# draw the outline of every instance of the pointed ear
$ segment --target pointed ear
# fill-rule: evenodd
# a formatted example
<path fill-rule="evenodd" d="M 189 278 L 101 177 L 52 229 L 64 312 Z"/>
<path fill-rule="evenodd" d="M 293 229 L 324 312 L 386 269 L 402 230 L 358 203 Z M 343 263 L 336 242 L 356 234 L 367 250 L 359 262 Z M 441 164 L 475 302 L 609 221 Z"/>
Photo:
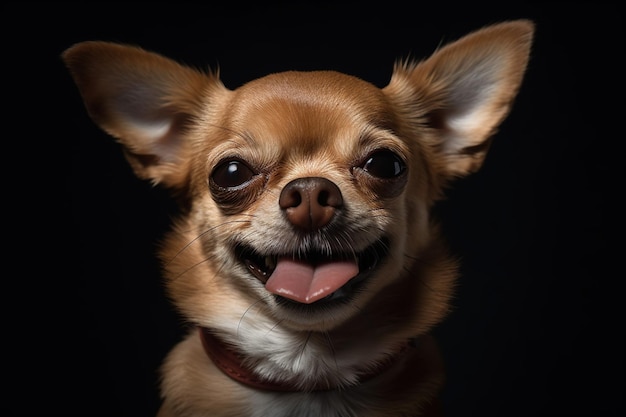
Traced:
<path fill-rule="evenodd" d="M 425 139 L 439 156 L 442 163 L 438 170 L 447 178 L 465 175 L 476 170 L 481 166 L 488 148 L 490 138 L 509 111 L 520 86 L 528 61 L 534 28 L 533 24 L 526 20 L 516 20 L 485 27 L 443 47 L 421 63 L 407 62 L 396 64 L 390 83 L 384 90 L 405 116 L 414 129 L 428 127 L 431 134 L 424 135 Z"/>
<path fill-rule="evenodd" d="M 77 43 L 61 54 L 79 90 L 90 117 L 104 130 L 119 140 L 124 147 L 126 157 L 138 177 L 174 188 L 181 188 L 188 174 L 190 145 L 184 138 L 185 129 L 193 119 L 199 117 L 205 101 L 219 90 L 227 91 L 215 75 L 202 73 L 154 53 L 148 52 L 137 47 L 97 41 Z"/>

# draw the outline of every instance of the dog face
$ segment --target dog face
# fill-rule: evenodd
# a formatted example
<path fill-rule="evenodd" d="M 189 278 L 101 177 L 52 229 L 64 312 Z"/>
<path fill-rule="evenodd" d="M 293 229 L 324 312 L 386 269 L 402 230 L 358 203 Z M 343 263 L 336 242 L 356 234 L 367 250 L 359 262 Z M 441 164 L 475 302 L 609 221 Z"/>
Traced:
<path fill-rule="evenodd" d="M 214 73 L 203 73 L 137 47 L 103 42 L 84 42 L 71 47 L 63 55 L 93 120 L 119 140 L 134 171 L 139 177 L 170 188 L 179 197 L 184 211 L 165 240 L 161 252 L 169 295 L 185 317 L 197 325 L 232 333 L 247 321 L 251 332 L 281 327 L 289 331 L 337 331 L 353 336 L 384 327 L 398 339 L 425 332 L 445 315 L 456 275 L 454 262 L 446 253 L 430 210 L 451 181 L 479 169 L 494 131 L 508 113 L 525 71 L 533 29 L 531 22 L 515 21 L 486 27 L 443 47 L 423 62 L 397 62 L 389 84 L 381 89 L 361 79 L 332 71 L 286 72 L 268 75 L 230 91 Z"/>
<path fill-rule="evenodd" d="M 226 89 L 215 74 L 204 74 L 135 47 L 87 41 L 63 53 L 93 119 L 123 143 L 127 158 L 139 176 L 175 189 L 185 199 L 188 210 L 162 247 L 170 294 L 181 311 L 194 322 L 209 326 L 226 311 L 236 311 L 237 320 L 250 305 L 286 325 L 299 329 L 328 330 L 347 321 L 393 284 L 407 278 L 411 270 L 438 237 L 429 212 L 449 180 L 478 169 L 484 157 L 491 134 L 509 110 L 525 69 L 532 27 L 523 20 L 483 29 L 443 48 L 422 63 L 397 63 L 388 87 L 381 89 L 354 77 L 330 71 L 276 73 L 251 82 L 235 90 Z M 426 322 L 436 322 L 445 309 L 450 285 L 444 278 L 445 285 L 423 282 L 431 296 L 420 300 L 432 316 Z"/>
<path fill-rule="evenodd" d="M 191 216 L 200 221 L 195 227 L 206 233 L 202 251 L 215 261 L 223 288 L 246 294 L 248 306 L 259 300 L 278 321 L 300 329 L 328 329 L 351 317 L 384 287 L 400 275 L 407 249 L 405 228 L 410 227 L 414 236 L 427 235 L 427 184 L 420 180 L 428 175 L 417 144 L 398 135 L 399 124 L 384 93 L 364 81 L 335 72 L 289 72 L 265 77 L 243 86 L 214 123 L 200 125 L 192 134 L 203 148 L 194 164 L 203 168 L 194 172 L 193 190 L 198 196 Z M 422 213 L 408 224 L 408 211 Z"/>

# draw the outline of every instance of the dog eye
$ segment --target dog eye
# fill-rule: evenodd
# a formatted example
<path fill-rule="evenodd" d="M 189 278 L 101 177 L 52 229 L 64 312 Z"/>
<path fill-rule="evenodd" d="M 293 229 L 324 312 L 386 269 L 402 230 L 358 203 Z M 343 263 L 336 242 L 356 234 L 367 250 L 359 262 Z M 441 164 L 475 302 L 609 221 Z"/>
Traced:
<path fill-rule="evenodd" d="M 374 153 L 369 156 L 362 165 L 362 169 L 371 175 L 378 178 L 383 178 L 383 179 L 396 177 L 403 173 L 406 168 L 404 161 L 396 154 L 388 150 L 382 150 Z"/>
<path fill-rule="evenodd" d="M 225 188 L 234 188 L 242 185 L 251 180 L 255 176 L 255 172 L 253 170 L 240 160 L 233 159 L 231 160 L 227 160 L 219 164 L 213 171 L 211 175 L 211 179 L 217 186 Z"/>

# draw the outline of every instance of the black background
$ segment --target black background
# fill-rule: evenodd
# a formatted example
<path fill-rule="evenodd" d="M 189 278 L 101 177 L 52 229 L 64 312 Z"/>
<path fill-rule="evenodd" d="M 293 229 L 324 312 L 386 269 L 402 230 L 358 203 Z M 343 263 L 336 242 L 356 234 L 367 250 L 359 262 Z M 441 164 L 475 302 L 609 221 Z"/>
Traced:
<path fill-rule="evenodd" d="M 74 42 L 99 39 L 137 44 L 194 66 L 220 68 L 224 83 L 231 88 L 267 73 L 291 69 L 333 69 L 359 76 L 381 87 L 387 84 L 395 58 L 426 57 L 439 45 L 489 23 L 527 17 L 538 24 L 529 70 L 512 112 L 499 131 L 482 171 L 456 184 L 440 209 L 452 250 L 462 257 L 462 275 L 451 314 L 435 331 L 446 357 L 448 380 L 443 396 L 447 416 L 615 415 L 623 411 L 624 382 L 623 259 L 622 220 L 624 116 L 624 18 L 616 3 L 501 2 L 492 4 L 404 3 L 385 2 L 338 4 L 315 2 L 279 5 L 228 3 L 219 6 L 190 3 L 56 3 L 6 2 L 2 5 L 4 89 L 3 118 L 5 239 L 3 285 L 3 398 L 0 405 L 3 414 L 153 416 L 158 408 L 157 369 L 167 351 L 181 338 L 183 325 L 164 297 L 154 250 L 175 211 L 166 192 L 134 178 L 117 145 L 88 119 L 77 90 L 58 56 Z"/>

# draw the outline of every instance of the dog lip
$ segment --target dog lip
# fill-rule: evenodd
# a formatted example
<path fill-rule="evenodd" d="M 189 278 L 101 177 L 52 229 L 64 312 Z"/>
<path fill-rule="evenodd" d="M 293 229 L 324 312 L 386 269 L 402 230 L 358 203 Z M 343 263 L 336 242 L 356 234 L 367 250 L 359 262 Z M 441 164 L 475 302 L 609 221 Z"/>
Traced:
<path fill-rule="evenodd" d="M 244 261 L 249 270 L 264 284 L 266 283 L 269 278 L 270 274 L 271 276 L 271 271 L 267 270 L 261 268 L 249 258 L 245 258 Z"/>
<path fill-rule="evenodd" d="M 331 301 L 344 300 L 355 294 L 371 273 L 387 255 L 389 246 L 389 239 L 383 236 L 361 252 L 354 252 L 349 250 L 339 251 L 329 256 L 319 251 L 309 251 L 303 255 L 271 254 L 262 254 L 250 247 L 243 244 L 235 245 L 235 253 L 237 258 L 250 271 L 252 275 L 265 285 L 276 267 L 277 260 L 282 256 L 289 256 L 312 265 L 336 261 L 343 261 L 351 259 L 356 260 L 360 272 L 340 288 L 322 299 L 315 301 L 310 305 L 317 305 Z M 291 304 L 302 304 L 295 301 L 289 300 L 278 295 L 274 296 L 280 301 L 285 301 Z M 303 250 L 295 252 L 301 254 Z"/>

